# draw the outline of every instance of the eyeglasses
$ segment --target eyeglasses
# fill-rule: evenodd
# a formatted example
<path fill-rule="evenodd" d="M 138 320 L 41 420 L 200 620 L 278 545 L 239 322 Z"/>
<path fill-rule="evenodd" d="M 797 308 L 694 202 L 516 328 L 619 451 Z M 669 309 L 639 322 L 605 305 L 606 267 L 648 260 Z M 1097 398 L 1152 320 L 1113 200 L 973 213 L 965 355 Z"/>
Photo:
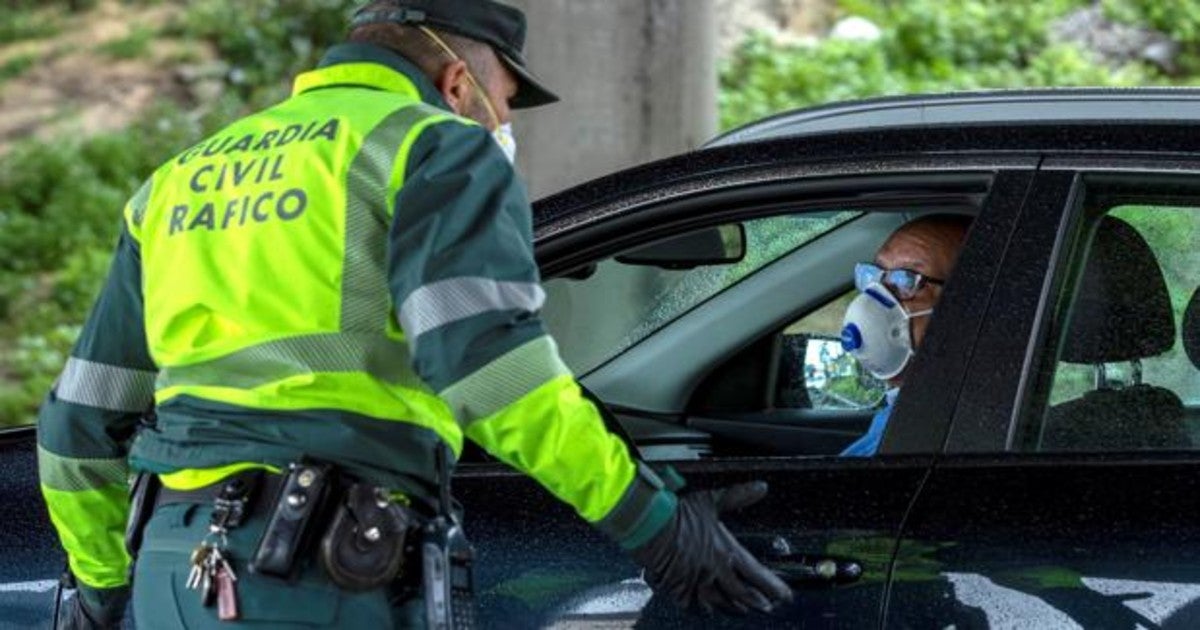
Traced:
<path fill-rule="evenodd" d="M 857 263 L 854 268 L 855 286 L 859 291 L 863 291 L 872 283 L 880 284 L 893 291 L 896 297 L 902 300 L 913 299 L 926 284 L 931 284 L 940 286 L 944 284 L 944 280 L 930 277 L 908 269 L 884 269 L 872 263 Z"/>

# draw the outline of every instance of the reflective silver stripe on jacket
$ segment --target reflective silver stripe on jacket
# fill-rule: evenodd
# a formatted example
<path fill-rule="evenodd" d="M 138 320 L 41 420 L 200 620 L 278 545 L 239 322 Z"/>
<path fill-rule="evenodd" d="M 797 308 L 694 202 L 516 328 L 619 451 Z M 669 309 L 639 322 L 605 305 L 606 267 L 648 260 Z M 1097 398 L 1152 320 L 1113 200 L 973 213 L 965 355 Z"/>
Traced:
<path fill-rule="evenodd" d="M 72 357 L 68 360 L 56 386 L 56 394 L 59 399 L 67 402 L 111 411 L 138 412 L 147 410 L 153 401 L 156 373 L 94 362 Z"/>
<path fill-rule="evenodd" d="M 491 312 L 514 310 L 533 312 L 540 310 L 545 300 L 545 293 L 539 284 L 528 282 L 508 282 L 479 277 L 458 277 L 434 282 L 416 289 L 405 300 L 398 313 L 399 323 L 413 346 L 422 334 L 445 325 L 478 315 Z"/>

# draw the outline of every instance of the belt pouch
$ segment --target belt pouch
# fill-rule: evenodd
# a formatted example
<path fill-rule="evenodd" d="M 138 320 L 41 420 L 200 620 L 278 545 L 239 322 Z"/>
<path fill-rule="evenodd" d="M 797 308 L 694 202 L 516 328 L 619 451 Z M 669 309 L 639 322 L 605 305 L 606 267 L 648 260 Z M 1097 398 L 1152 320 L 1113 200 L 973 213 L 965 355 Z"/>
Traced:
<path fill-rule="evenodd" d="M 384 490 L 360 483 L 350 487 L 345 498 L 337 507 L 332 521 L 321 541 L 320 561 L 332 581 L 340 587 L 352 591 L 367 591 L 387 585 L 397 578 L 403 569 L 407 534 L 418 522 L 418 517 L 413 511 L 390 500 Z"/>
<path fill-rule="evenodd" d="M 272 511 L 250 563 L 250 569 L 257 573 L 287 579 L 293 578 L 299 572 L 299 561 L 307 556 L 327 512 L 328 501 L 336 484 L 336 473 L 333 467 L 325 464 L 300 463 L 291 465 L 282 487 L 272 506 Z"/>

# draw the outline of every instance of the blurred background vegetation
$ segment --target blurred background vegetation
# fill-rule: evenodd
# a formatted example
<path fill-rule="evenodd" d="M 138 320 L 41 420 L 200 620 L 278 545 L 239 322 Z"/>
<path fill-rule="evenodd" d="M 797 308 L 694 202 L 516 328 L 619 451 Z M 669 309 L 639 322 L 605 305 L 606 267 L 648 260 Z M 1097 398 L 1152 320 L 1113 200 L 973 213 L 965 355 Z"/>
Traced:
<path fill-rule="evenodd" d="M 171 69 L 173 89 L 152 89 L 161 101 L 131 115 L 126 126 L 88 130 L 10 129 L 0 148 L 0 426 L 27 423 L 60 368 L 104 275 L 124 200 L 160 162 L 241 113 L 283 99 L 293 75 L 312 66 L 321 52 L 340 38 L 351 0 L 129 0 L 119 3 L 130 17 L 115 34 L 96 33 L 91 16 L 113 2 L 81 1 L 0 0 L 0 87 L 7 103 L 20 102 L 23 76 L 84 50 L 99 67 Z M 828 0 L 836 26 L 795 38 L 750 31 L 722 57 L 720 72 L 720 119 L 724 129 L 790 108 L 886 94 L 1030 86 L 1117 85 L 1190 85 L 1200 80 L 1200 3 L 1175 0 Z"/>

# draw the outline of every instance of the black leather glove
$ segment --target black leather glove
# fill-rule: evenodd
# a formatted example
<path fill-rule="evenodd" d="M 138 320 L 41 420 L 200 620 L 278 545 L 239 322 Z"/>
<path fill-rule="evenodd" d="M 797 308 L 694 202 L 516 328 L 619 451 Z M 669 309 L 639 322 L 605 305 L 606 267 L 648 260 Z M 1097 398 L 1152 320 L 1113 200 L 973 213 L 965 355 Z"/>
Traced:
<path fill-rule="evenodd" d="M 57 625 L 57 630 L 116 630 L 120 627 L 131 592 L 130 587 L 126 586 L 98 590 L 79 583 L 74 597 L 64 602 Z"/>
<path fill-rule="evenodd" d="M 715 608 L 729 613 L 744 614 L 750 609 L 768 613 L 778 604 L 792 601 L 792 591 L 781 579 L 755 559 L 720 522 L 719 513 L 744 508 L 762 499 L 767 493 L 766 482 L 753 482 L 715 490 L 690 492 L 680 495 L 677 510 L 672 520 L 650 541 L 632 551 L 633 558 L 646 568 L 646 581 L 655 591 L 669 595 L 680 608 L 689 609 L 697 606 L 707 612 Z"/>

